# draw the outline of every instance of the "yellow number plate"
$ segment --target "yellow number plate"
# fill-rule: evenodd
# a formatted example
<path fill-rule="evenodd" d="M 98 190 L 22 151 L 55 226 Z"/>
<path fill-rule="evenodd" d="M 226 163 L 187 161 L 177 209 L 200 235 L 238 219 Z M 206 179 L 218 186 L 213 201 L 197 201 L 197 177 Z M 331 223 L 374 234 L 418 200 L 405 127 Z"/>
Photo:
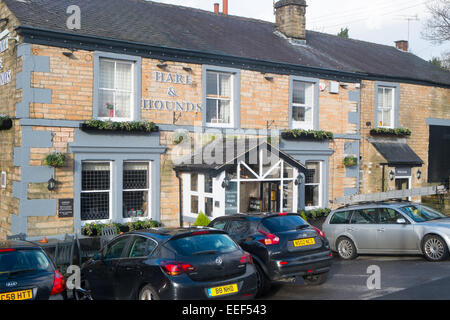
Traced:
<path fill-rule="evenodd" d="M 33 295 L 32 290 L 25 290 L 21 291 L 12 292 L 4 293 L 0 293 L 0 300 L 25 300 L 32 299 L 33 297 Z"/>
<path fill-rule="evenodd" d="M 316 244 L 315 243 L 315 239 L 313 238 L 309 238 L 305 239 L 301 239 L 292 241 L 294 242 L 294 246 L 297 247 L 312 245 Z"/>
<path fill-rule="evenodd" d="M 238 292 L 238 289 L 237 284 L 232 284 L 230 285 L 216 287 L 208 289 L 208 293 L 209 297 L 213 297 L 217 296 L 230 294 Z"/>

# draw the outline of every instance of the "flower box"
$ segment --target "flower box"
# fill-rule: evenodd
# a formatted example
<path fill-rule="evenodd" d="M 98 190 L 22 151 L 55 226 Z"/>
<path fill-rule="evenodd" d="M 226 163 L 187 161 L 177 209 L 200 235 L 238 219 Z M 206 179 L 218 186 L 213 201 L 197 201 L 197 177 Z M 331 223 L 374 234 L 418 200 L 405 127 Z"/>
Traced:
<path fill-rule="evenodd" d="M 80 129 L 85 132 L 96 133 L 119 133 L 142 134 L 149 134 L 153 132 L 158 132 L 159 128 L 153 122 L 139 121 L 123 122 L 119 122 L 96 120 L 90 120 L 80 124 Z"/>
<path fill-rule="evenodd" d="M 333 134 L 332 132 L 324 131 L 318 130 L 320 131 L 312 130 L 293 129 L 289 130 L 286 130 L 281 133 L 281 137 L 286 140 L 317 140 L 321 141 L 333 139 Z"/>
<path fill-rule="evenodd" d="M 388 136 L 403 137 L 410 136 L 412 132 L 408 129 L 404 128 L 394 128 L 396 129 L 388 128 L 373 128 L 375 129 L 371 129 L 370 134 L 373 136 Z"/>

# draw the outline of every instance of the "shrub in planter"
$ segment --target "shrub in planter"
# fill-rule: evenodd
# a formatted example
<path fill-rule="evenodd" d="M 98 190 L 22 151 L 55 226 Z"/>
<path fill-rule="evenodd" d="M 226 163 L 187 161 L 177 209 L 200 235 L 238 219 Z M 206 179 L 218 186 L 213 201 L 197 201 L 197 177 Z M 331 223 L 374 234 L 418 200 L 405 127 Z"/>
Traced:
<path fill-rule="evenodd" d="M 12 119 L 11 119 L 7 116 L 0 116 L 0 130 L 7 130 L 11 129 L 12 125 Z"/>
<path fill-rule="evenodd" d="M 160 223 L 151 219 L 147 220 L 138 220 L 130 222 L 124 224 L 118 223 L 113 223 L 107 224 L 95 222 L 84 225 L 81 231 L 82 234 L 88 236 L 101 236 L 101 229 L 105 227 L 115 227 L 118 234 L 122 232 L 126 232 L 138 230 L 148 229 L 162 226 Z"/>
<path fill-rule="evenodd" d="M 194 221 L 194 226 L 208 226 L 209 222 L 210 224 L 210 219 L 202 212 L 200 212 L 195 222 Z"/>
<path fill-rule="evenodd" d="M 281 137 L 284 139 L 289 140 L 297 140 L 306 139 L 324 141 L 324 140 L 333 139 L 333 133 L 331 132 L 319 130 L 318 131 L 314 130 L 313 130 L 291 129 L 290 130 L 286 130 L 281 133 Z"/>
<path fill-rule="evenodd" d="M 410 136 L 412 132 L 408 129 L 404 128 L 394 128 L 396 129 L 388 128 L 373 128 L 375 129 L 371 129 L 370 134 L 376 136 L 394 136 L 401 137 Z"/>
<path fill-rule="evenodd" d="M 352 157 L 348 156 L 350 157 L 345 157 L 344 159 L 344 163 L 345 167 L 351 167 L 356 166 L 358 162 L 356 157 Z"/>
<path fill-rule="evenodd" d="M 97 131 L 120 132 L 127 132 L 148 133 L 155 132 L 159 130 L 157 126 L 153 122 L 141 121 L 118 122 L 97 120 L 89 120 L 81 124 L 81 129 L 87 131 Z"/>
<path fill-rule="evenodd" d="M 62 153 L 58 152 L 53 152 L 55 153 L 51 153 L 46 156 L 44 162 L 45 165 L 57 168 L 62 167 L 65 165 L 66 160 L 66 156 Z"/>

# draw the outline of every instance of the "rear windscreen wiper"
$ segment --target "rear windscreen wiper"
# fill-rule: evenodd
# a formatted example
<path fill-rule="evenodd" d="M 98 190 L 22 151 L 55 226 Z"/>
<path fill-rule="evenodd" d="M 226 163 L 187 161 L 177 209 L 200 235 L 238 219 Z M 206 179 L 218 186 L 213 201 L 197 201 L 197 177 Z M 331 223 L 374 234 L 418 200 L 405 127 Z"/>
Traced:
<path fill-rule="evenodd" d="M 296 230 L 304 229 L 309 227 L 309 225 L 305 225 L 307 224 L 303 225 L 300 225 L 296 227 Z"/>
<path fill-rule="evenodd" d="M 37 271 L 36 269 L 20 269 L 22 270 L 17 270 L 9 271 L 8 274 L 8 278 L 12 275 L 18 274 L 19 273 L 23 273 Z"/>
<path fill-rule="evenodd" d="M 217 253 L 217 250 L 207 250 L 203 251 L 199 251 L 192 254 L 194 255 L 204 255 L 213 254 Z"/>

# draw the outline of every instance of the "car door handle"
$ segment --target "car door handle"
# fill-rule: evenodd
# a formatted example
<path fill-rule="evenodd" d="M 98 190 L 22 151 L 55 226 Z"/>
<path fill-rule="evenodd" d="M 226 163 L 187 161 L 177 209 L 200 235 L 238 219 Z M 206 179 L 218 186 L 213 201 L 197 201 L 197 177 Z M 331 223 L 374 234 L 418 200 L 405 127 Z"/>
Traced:
<path fill-rule="evenodd" d="M 376 230 L 379 232 L 385 232 L 385 229 L 383 228 L 381 228 Z"/>
<path fill-rule="evenodd" d="M 355 231 L 355 229 L 353 228 L 347 228 L 346 230 L 350 232 Z"/>

